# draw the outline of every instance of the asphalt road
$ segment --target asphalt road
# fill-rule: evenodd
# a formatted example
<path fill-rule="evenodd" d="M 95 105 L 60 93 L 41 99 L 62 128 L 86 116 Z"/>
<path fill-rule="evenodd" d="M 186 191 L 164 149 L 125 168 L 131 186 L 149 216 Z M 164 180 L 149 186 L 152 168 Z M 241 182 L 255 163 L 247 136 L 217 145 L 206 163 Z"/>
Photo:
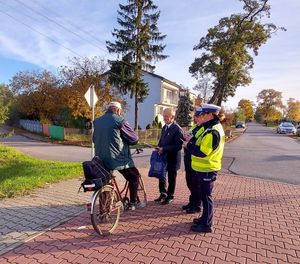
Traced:
<path fill-rule="evenodd" d="M 37 139 L 43 139 L 39 136 L 35 136 L 35 140 L 21 135 L 14 135 L 7 138 L 0 138 L 0 143 L 10 146 L 15 147 L 25 153 L 38 158 L 47 160 L 64 161 L 69 161 L 82 162 L 91 159 L 91 149 L 86 147 L 73 146 L 56 144 L 40 141 Z M 145 148 L 142 153 L 138 154 L 133 154 L 134 162 L 137 167 L 148 168 L 149 166 L 150 156 L 153 149 L 149 148 Z M 229 174 L 228 168 L 232 161 L 232 158 L 228 158 L 224 157 L 223 161 L 223 165 L 224 169 L 222 171 Z M 184 167 L 182 163 L 181 169 L 184 170 Z M 2 128 L 2 133 L 6 132 Z M 0 134 L 1 132 L 1 126 L 0 128 Z"/>
<path fill-rule="evenodd" d="M 249 123 L 247 128 L 244 134 L 230 143 L 226 144 L 224 156 L 229 159 L 231 158 L 232 162 L 228 169 L 233 173 L 240 175 L 269 179 L 300 185 L 300 140 L 295 139 L 283 134 L 278 134 L 270 128 L 257 124 L 253 124 Z"/>
<path fill-rule="evenodd" d="M 295 184 L 300 184 L 300 141 L 289 137 L 286 135 L 276 134 L 272 129 L 256 124 L 249 124 L 245 132 L 238 138 L 226 144 L 223 160 L 222 172 L 228 173 L 228 172 L 240 175 L 275 180 Z M 0 143 L 15 147 L 26 153 L 39 158 L 50 160 L 73 161 L 81 162 L 90 159 L 91 155 L 90 148 L 74 146 L 60 145 L 34 140 L 18 135 L 13 135 L 12 137 L 6 138 L 0 138 Z M 152 149 L 145 149 L 143 153 L 133 156 L 137 167 L 149 167 L 149 160 Z M 185 166 L 181 166 L 183 171 Z"/>
<path fill-rule="evenodd" d="M 12 146 L 17 148 L 23 152 L 28 154 L 34 157 L 47 160 L 66 161 L 82 161 L 90 159 L 91 155 L 91 151 L 89 148 L 74 146 L 55 144 L 35 140 L 19 135 L 14 135 L 7 138 L 0 138 L 0 143 L 3 143 L 9 146 Z"/>

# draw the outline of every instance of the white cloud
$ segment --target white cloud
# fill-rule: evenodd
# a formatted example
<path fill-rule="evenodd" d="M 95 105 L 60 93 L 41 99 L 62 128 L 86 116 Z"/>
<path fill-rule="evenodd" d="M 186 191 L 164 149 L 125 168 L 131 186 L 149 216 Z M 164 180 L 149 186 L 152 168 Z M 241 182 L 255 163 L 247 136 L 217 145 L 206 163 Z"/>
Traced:
<path fill-rule="evenodd" d="M 0 1 L 0 9 L 22 22 L 15 21 L 1 12 L 0 19 L 1 28 L 0 37 L 0 56 L 17 60 L 26 61 L 44 68 L 53 68 L 65 64 L 68 58 L 78 55 L 83 56 L 105 55 L 109 58 L 113 57 L 107 54 L 104 41 L 112 38 L 111 33 L 114 27 L 118 27 L 117 22 L 117 11 L 119 2 L 126 3 L 126 1 L 113 0 L 103 1 L 69 0 L 53 1 L 47 0 L 43 1 L 35 0 L 30 1 L 20 0 L 27 5 L 67 28 L 69 32 L 65 30 L 43 17 L 21 5 L 16 1 Z M 206 33 L 208 28 L 215 26 L 220 18 L 241 10 L 242 2 L 235 0 L 190 0 L 186 1 L 178 0 L 159 0 L 155 1 L 161 11 L 161 17 L 159 21 L 159 28 L 162 33 L 168 35 L 165 42 L 167 46 L 165 53 L 171 57 L 156 64 L 156 73 L 176 82 L 191 87 L 195 86 L 196 80 L 192 78 L 188 71 L 189 66 L 200 53 L 192 49 Z M 269 2 L 272 6 L 270 21 L 287 28 L 288 32 L 280 32 L 272 37 L 259 51 L 259 56 L 254 58 L 255 65 L 251 73 L 254 82 L 249 86 L 238 88 L 235 97 L 229 100 L 228 104 L 236 105 L 240 98 L 254 99 L 260 90 L 267 88 L 282 89 L 284 96 L 290 98 L 292 93 L 296 99 L 300 100 L 300 96 L 297 88 L 299 83 L 300 35 L 300 14 L 300 0 L 285 0 L 284 4 L 278 0 Z M 76 36 L 69 31 L 79 34 L 82 38 Z M 24 23 L 33 28 L 31 29 L 20 23 Z M 57 45 L 49 38 L 61 44 Z M 89 33 L 83 33 L 81 29 Z"/>

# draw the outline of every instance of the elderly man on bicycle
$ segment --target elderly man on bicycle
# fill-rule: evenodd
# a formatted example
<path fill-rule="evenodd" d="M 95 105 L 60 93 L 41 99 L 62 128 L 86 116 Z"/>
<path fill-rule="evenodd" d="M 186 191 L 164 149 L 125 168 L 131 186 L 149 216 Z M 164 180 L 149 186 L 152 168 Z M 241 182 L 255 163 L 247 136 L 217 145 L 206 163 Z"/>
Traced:
<path fill-rule="evenodd" d="M 138 141 L 138 137 L 127 121 L 125 121 L 121 114 L 122 108 L 120 102 L 110 102 L 107 109 L 106 113 L 94 121 L 94 129 L 93 140 L 95 144 L 95 154 L 102 159 L 107 169 L 112 170 L 118 170 L 129 183 L 130 201 L 129 209 L 134 210 L 137 208 L 142 208 L 146 206 L 143 203 L 138 201 L 137 193 L 139 177 L 140 175 L 138 170 L 135 166 L 130 151 L 130 145 L 135 145 Z"/>

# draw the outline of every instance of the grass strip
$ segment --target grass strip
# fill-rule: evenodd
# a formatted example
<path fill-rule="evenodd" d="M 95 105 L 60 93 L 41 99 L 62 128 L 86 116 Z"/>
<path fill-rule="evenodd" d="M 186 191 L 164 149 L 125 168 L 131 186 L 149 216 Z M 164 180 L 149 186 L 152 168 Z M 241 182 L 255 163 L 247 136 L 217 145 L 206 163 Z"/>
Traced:
<path fill-rule="evenodd" d="M 82 166 L 80 162 L 66 162 L 42 160 L 30 156 L 23 153 L 12 147 L 8 147 L 0 144 L 0 198 L 8 198 L 31 193 L 36 188 L 45 186 L 46 184 L 53 183 L 68 179 L 75 178 L 83 175 Z"/>

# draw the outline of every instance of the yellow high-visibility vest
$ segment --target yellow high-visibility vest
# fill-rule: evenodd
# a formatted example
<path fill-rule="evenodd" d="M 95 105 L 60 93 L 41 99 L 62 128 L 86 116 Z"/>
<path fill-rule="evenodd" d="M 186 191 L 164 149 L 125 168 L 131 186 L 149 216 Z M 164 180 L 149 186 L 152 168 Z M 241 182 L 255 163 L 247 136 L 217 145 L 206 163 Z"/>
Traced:
<path fill-rule="evenodd" d="M 206 172 L 217 171 L 221 169 L 221 160 L 223 155 L 225 140 L 225 134 L 223 128 L 221 124 L 217 124 L 212 127 L 207 129 L 200 134 L 195 144 L 197 146 L 199 146 L 201 152 L 207 155 L 204 157 L 198 157 L 192 154 L 192 163 L 191 165 L 193 170 L 200 172 Z M 213 150 L 213 138 L 212 134 L 208 131 L 215 130 L 219 132 L 220 136 L 220 140 L 219 144 L 215 150 Z"/>
<path fill-rule="evenodd" d="M 198 139 L 199 138 L 202 133 L 203 135 L 203 133 L 205 130 L 203 126 L 196 132 L 195 137 L 196 138 Z"/>

